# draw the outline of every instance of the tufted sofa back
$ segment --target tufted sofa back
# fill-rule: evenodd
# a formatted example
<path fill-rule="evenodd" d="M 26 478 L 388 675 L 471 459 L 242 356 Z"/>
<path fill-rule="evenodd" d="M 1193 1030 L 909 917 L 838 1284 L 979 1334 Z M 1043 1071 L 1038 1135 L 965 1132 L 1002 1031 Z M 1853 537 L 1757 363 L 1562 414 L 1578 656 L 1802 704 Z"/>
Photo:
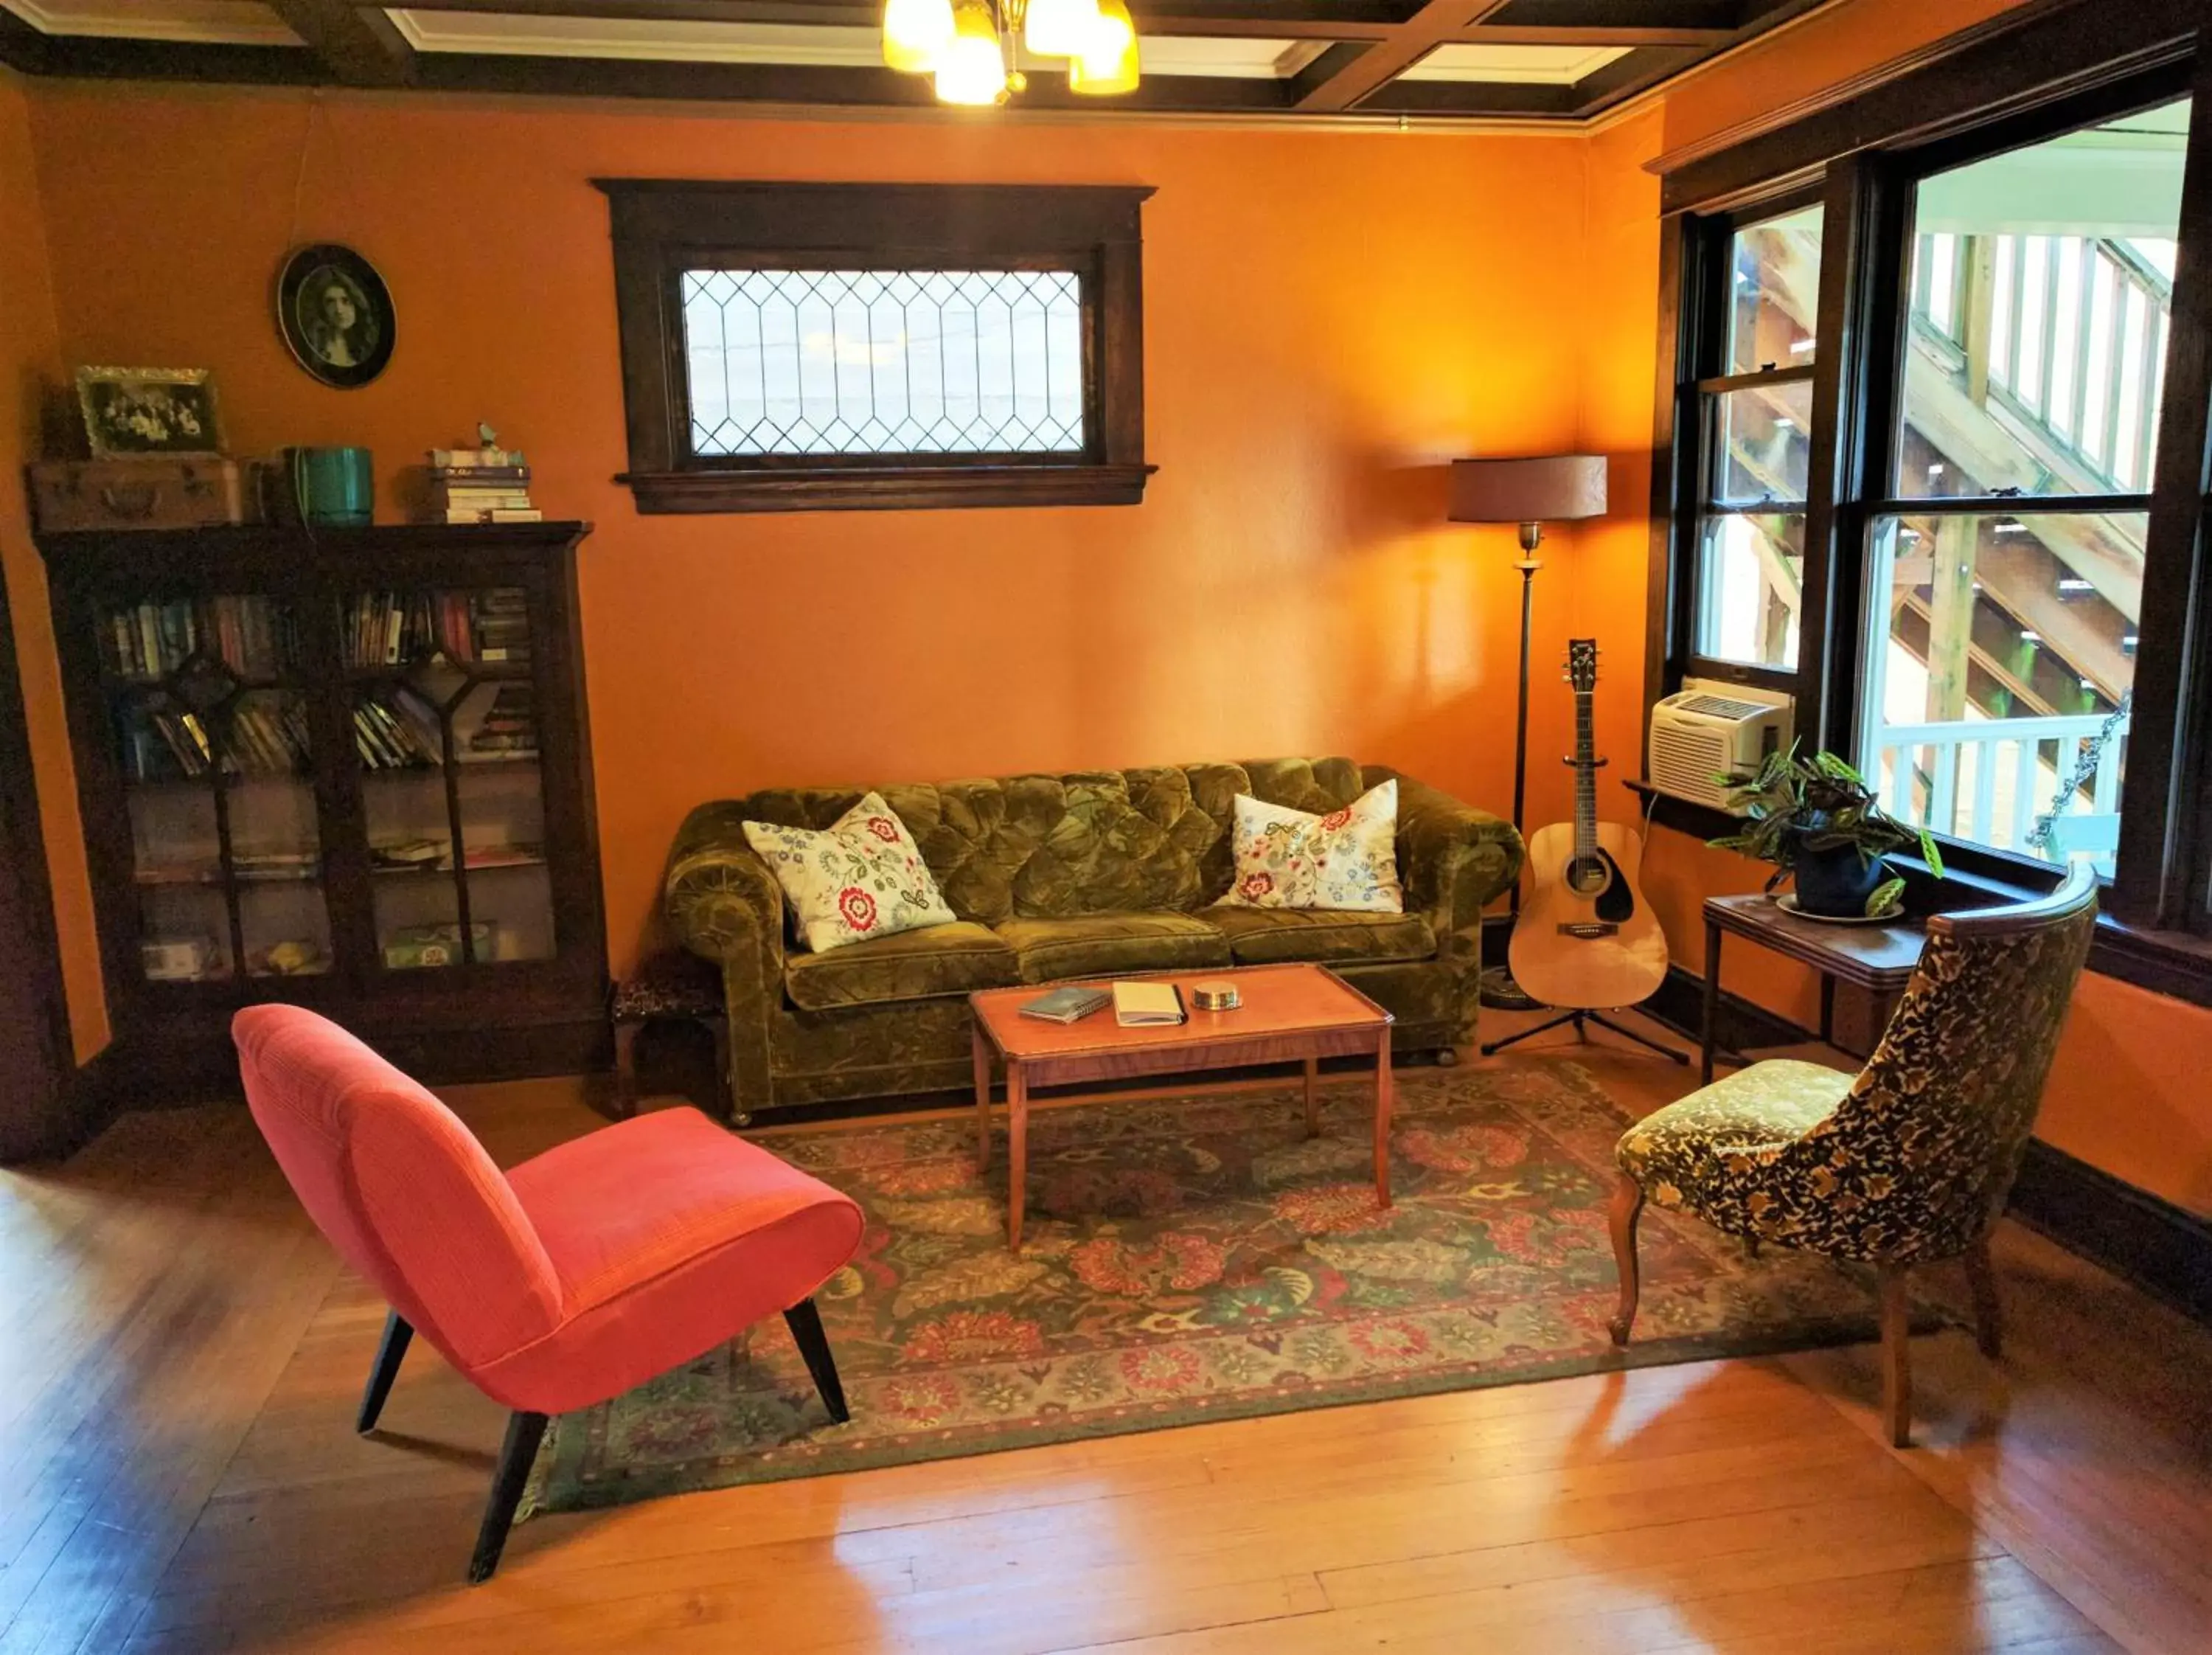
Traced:
<path fill-rule="evenodd" d="M 877 789 L 913 833 L 948 904 L 962 919 L 989 924 L 1014 917 L 1063 917 L 1110 911 L 1194 910 L 1218 900 L 1231 881 L 1233 800 L 1240 793 L 1310 812 L 1325 813 L 1351 803 L 1364 788 L 1361 768 L 1348 758 L 1271 760 L 883 786 Z M 769 788 L 731 802 L 715 814 L 821 830 L 831 824 L 860 797 L 864 788 Z"/>

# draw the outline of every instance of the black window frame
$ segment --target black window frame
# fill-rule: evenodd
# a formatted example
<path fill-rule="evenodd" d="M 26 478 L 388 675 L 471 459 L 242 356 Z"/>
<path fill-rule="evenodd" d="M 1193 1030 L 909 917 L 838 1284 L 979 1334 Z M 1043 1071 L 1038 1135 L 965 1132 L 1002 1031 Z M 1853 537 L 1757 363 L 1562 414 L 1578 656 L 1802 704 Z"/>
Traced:
<path fill-rule="evenodd" d="M 1871 528 L 1903 504 L 1914 514 L 2145 511 L 2150 514 L 2119 850 L 2092 963 L 2095 969 L 2212 1005 L 2212 53 L 2197 50 L 2195 10 L 2180 0 L 2148 0 L 2122 21 L 2063 9 L 1972 31 L 1954 48 L 1753 142 L 1662 161 L 1662 351 L 1655 459 L 1652 642 L 1646 697 L 1656 702 L 1692 673 L 1790 690 L 1802 741 L 1857 754 Z M 1914 188 L 1929 175 L 2179 97 L 2194 97 L 2155 478 L 2147 495 L 1896 500 L 1893 473 L 1908 341 Z M 1725 299 L 1711 271 L 1736 226 L 1769 216 L 1817 192 L 1825 205 L 1800 667 L 1785 676 L 1696 655 L 1698 451 L 1685 394 Z M 2054 885 L 2062 870 L 2020 855 L 1946 838 L 1947 880 L 1918 872 L 1929 906 L 1968 904 Z M 1658 818 L 1692 831 L 1717 831 L 1731 818 L 1702 807 L 1660 800 Z"/>
<path fill-rule="evenodd" d="M 1671 427 L 1686 436 L 1672 455 L 1678 537 L 1669 551 L 1679 600 L 1669 620 L 1669 659 L 1679 663 L 1668 690 L 1691 676 L 1786 691 L 1802 705 L 1818 697 L 1820 622 L 1823 620 L 1832 552 L 1815 535 L 1812 503 L 1820 477 L 1815 429 L 1806 432 L 1814 451 L 1805 501 L 1789 503 L 1806 517 L 1797 665 L 1792 670 L 1705 654 L 1697 648 L 1704 595 L 1703 537 L 1706 523 L 1716 514 L 1741 514 L 1753 508 L 1741 505 L 1717 509 L 1713 497 L 1719 398 L 1729 392 L 1771 384 L 1805 383 L 1819 397 L 1819 375 L 1828 349 L 1822 339 L 1811 363 L 1735 374 L 1726 358 L 1729 344 L 1734 238 L 1743 228 L 1821 204 L 1821 190 L 1802 186 L 1689 220 L 1683 226 L 1680 321 L 1677 337 Z M 1821 279 L 1825 287 L 1827 262 L 1825 215 Z"/>
<path fill-rule="evenodd" d="M 1144 460 L 1141 210 L 1150 186 L 871 185 L 603 179 L 592 182 L 609 198 L 629 449 L 629 465 L 617 478 L 630 487 L 641 514 L 1140 503 L 1152 467 Z M 1081 451 L 709 455 L 693 452 L 680 289 L 685 271 L 718 268 L 953 271 L 1045 270 L 1075 272 L 1081 285 L 1085 442 Z"/>

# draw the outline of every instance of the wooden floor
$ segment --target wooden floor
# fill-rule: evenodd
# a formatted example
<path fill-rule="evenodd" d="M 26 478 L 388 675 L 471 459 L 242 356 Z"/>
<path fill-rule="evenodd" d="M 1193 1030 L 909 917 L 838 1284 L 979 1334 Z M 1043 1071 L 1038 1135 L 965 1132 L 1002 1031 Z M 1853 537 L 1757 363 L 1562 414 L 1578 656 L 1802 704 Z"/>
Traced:
<path fill-rule="evenodd" d="M 1127 1655 L 1481 1650 L 1486 1655 L 1709 1650 L 1850 1652 L 2212 1651 L 2212 1336 L 2009 1225 L 1998 1250 L 2014 1339 L 2001 1370 L 1952 1333 L 1917 1342 L 1921 1449 L 1893 1453 L 1875 1432 L 1870 1350 L 1658 1369 L 1249 1421 L 700 1495 L 524 1524 L 489 1585 L 459 1584 L 504 1417 L 417 1343 L 374 1440 L 349 1428 L 383 1307 L 337 1263 L 295 1206 L 240 1108 L 128 1117 L 63 1170 L 0 1178 L 0 1652 L 187 1650 L 941 1652 L 994 1655 L 1110 1647 Z M 466 1088 L 454 1098 L 503 1161 L 593 1126 L 577 1083 Z M 1579 1054 L 1623 1102 L 1655 1106 L 1687 1086 L 1685 1071 L 1640 1054 Z"/>

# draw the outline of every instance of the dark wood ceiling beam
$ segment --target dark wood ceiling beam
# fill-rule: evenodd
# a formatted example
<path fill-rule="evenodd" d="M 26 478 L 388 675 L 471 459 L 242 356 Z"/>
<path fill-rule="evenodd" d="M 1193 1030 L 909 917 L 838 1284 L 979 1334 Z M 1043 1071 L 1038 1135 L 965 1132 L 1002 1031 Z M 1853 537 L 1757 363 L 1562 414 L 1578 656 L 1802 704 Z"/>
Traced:
<path fill-rule="evenodd" d="M 381 7 L 358 7 L 349 0 L 267 0 L 267 3 L 330 69 L 334 77 L 344 84 L 363 86 L 396 86 L 411 83 L 416 71 L 416 54 Z"/>
<path fill-rule="evenodd" d="M 39 74 L 48 72 L 49 37 L 12 11 L 0 8 L 0 63 L 24 73 Z"/>
<path fill-rule="evenodd" d="M 1337 40 L 1381 40 L 1419 11 L 1416 0 L 1139 0 L 1134 7 L 1140 33 L 1153 35 Z M 882 6 L 854 0 L 438 0 L 423 10 L 520 15 L 547 20 L 606 20 L 798 25 L 873 28 L 881 26 Z"/>
<path fill-rule="evenodd" d="M 1604 29 L 1686 29 L 1732 33 L 1743 27 L 1763 0 L 1507 0 L 1491 21 L 1499 27 L 1547 29 L 1572 33 Z M 1798 3 L 1800 0 L 1764 0 L 1767 3 L 1784 5 Z"/>
<path fill-rule="evenodd" d="M 1334 71 L 1302 92 L 1297 108 L 1307 113 L 1337 113 L 1349 110 L 1379 90 L 1441 44 L 1455 40 L 1507 4 L 1509 0 L 1431 0 L 1410 20 L 1384 40 L 1370 45 Z"/>

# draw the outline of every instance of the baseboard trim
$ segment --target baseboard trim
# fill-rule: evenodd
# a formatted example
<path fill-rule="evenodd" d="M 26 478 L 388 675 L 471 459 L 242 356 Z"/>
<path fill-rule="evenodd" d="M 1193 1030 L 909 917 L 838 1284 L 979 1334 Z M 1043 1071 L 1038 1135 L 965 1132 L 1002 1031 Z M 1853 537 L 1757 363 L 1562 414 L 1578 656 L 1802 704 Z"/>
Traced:
<path fill-rule="evenodd" d="M 2032 1140 L 2011 1196 L 2010 1214 L 2068 1250 L 2103 1267 L 2203 1324 L 2212 1325 L 2212 1222 L 2113 1176 L 2040 1140 Z"/>
<path fill-rule="evenodd" d="M 1718 1047 L 1738 1053 L 1816 1042 L 1818 1035 L 1747 1000 L 1723 989 L 1716 1016 L 1716 1037 Z M 1703 977 L 1678 964 L 1670 965 L 1660 989 L 1637 1009 L 1694 1042 L 1701 1040 L 1705 985 Z"/>

